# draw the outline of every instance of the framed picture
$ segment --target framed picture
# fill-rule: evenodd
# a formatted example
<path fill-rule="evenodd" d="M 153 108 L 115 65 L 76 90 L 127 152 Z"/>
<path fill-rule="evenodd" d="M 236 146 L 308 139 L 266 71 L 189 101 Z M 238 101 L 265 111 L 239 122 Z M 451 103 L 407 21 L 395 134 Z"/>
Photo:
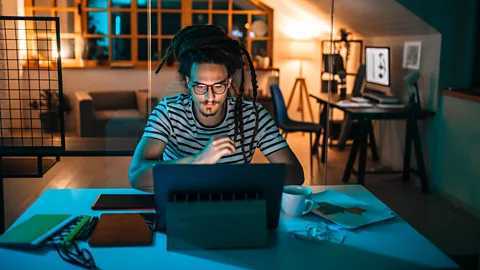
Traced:
<path fill-rule="evenodd" d="M 408 41 L 404 43 L 403 60 L 403 68 L 408 69 L 414 70 L 418 70 L 420 69 L 421 49 L 421 41 Z"/>

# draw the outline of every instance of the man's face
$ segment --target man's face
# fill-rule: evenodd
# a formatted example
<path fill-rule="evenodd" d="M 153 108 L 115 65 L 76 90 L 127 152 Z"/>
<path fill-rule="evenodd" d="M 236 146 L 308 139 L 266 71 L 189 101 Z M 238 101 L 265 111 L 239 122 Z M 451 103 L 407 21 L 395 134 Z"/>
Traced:
<path fill-rule="evenodd" d="M 213 64 L 193 64 L 190 76 L 187 80 L 188 86 L 193 99 L 194 105 L 201 114 L 206 117 L 215 116 L 224 105 L 227 97 L 228 89 L 232 80 L 228 77 L 226 69 L 223 65 Z"/>

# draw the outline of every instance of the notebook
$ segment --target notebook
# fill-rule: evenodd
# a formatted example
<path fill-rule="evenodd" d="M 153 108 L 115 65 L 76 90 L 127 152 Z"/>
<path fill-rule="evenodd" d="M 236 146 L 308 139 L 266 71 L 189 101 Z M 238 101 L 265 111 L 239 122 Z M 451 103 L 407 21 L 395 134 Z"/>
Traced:
<path fill-rule="evenodd" d="M 73 221 L 76 217 L 70 214 L 36 214 L 20 224 L 10 229 L 2 235 L 0 237 L 0 246 L 8 247 L 29 248 L 35 248 L 39 246 L 47 239 L 53 235 L 59 230 L 69 223 Z"/>
<path fill-rule="evenodd" d="M 92 247 L 109 247 L 132 246 L 147 246 L 152 244 L 152 231 L 142 215 L 137 213 L 129 213 L 127 214 L 103 214 L 101 215 L 89 241 L 89 245 Z"/>
<path fill-rule="evenodd" d="M 373 207 L 370 205 L 355 199 L 343 193 L 333 190 L 326 190 L 326 191 L 312 195 L 312 200 L 316 202 L 316 206 L 311 212 L 338 225 L 346 229 L 355 229 L 374 223 L 386 220 L 395 217 L 395 214 L 386 210 Z"/>

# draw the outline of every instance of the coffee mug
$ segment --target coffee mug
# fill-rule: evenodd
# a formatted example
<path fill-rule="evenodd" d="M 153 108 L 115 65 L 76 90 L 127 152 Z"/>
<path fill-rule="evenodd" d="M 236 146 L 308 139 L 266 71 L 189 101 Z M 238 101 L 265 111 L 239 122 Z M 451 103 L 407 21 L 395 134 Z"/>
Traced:
<path fill-rule="evenodd" d="M 310 199 L 312 192 L 310 188 L 304 186 L 294 185 L 285 186 L 283 190 L 282 199 L 282 208 L 283 212 L 290 216 L 296 216 L 296 217 L 304 215 L 310 212 L 315 206 L 315 202 Z"/>

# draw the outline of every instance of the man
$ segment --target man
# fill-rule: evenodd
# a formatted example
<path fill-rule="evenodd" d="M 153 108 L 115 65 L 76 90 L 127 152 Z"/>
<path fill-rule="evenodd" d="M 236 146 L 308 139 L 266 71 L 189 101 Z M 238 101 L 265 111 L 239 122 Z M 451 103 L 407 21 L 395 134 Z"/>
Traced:
<path fill-rule="evenodd" d="M 143 136 L 136 149 L 130 166 L 129 175 L 131 186 L 138 189 L 148 189 L 152 187 L 151 167 L 161 163 L 200 164 L 231 163 L 249 163 L 257 147 L 271 163 L 284 163 L 288 164 L 286 184 L 304 184 L 304 174 L 300 163 L 282 136 L 267 111 L 255 102 L 257 90 L 256 76 L 251 58 L 244 45 L 232 39 L 221 29 L 212 25 L 189 26 L 176 35 L 157 69 L 156 74 L 161 69 L 167 58 L 173 55 L 179 62 L 178 72 L 191 93 L 166 97 L 155 107 L 147 122 Z M 244 58 L 248 62 L 251 72 L 254 101 L 248 101 L 242 98 L 244 93 Z M 237 70 L 241 70 L 241 84 L 238 91 L 232 86 L 232 76 Z M 229 89 L 233 89 L 234 96 L 229 95 Z"/>

